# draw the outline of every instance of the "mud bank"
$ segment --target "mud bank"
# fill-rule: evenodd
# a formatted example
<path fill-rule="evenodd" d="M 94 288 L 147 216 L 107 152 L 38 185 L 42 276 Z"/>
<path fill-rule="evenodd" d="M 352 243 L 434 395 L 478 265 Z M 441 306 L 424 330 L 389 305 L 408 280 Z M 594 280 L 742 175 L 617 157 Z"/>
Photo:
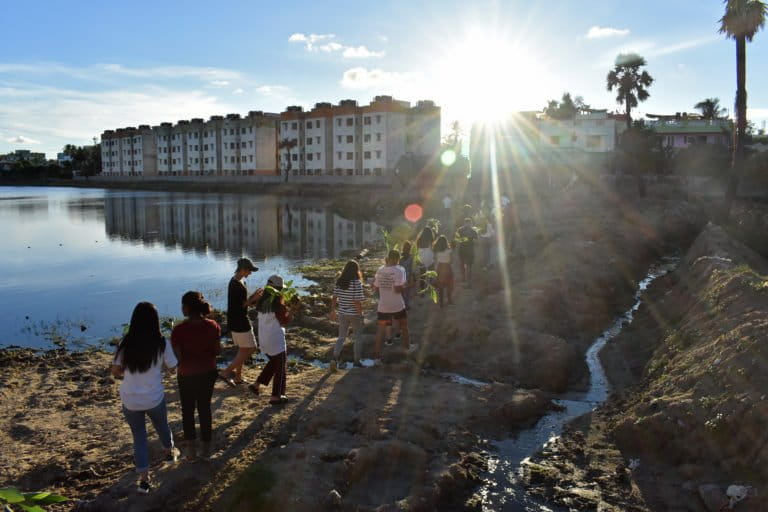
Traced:
<path fill-rule="evenodd" d="M 618 391 L 606 406 L 574 423 L 573 428 L 539 455 L 526 473 L 530 488 L 554 502 L 582 509 L 656 511 L 716 511 L 728 503 L 726 491 L 731 484 L 746 488 L 748 496 L 733 506 L 735 510 L 765 510 L 768 487 L 768 436 L 765 425 L 768 420 L 768 353 L 764 339 L 768 320 L 768 262 L 717 227 L 709 224 L 697 239 L 675 273 L 658 281 L 631 327 L 602 353 L 606 368 Z"/>
<path fill-rule="evenodd" d="M 533 423 L 553 406 L 550 393 L 587 388 L 587 373 L 583 355 L 587 346 L 619 313 L 631 306 L 636 286 L 652 260 L 681 246 L 699 231 L 701 212 L 689 204 L 657 200 L 617 203 L 600 197 L 555 197 L 516 212 L 514 223 L 504 231 L 509 241 L 504 261 L 494 257 L 487 271 L 479 260 L 471 281 L 461 283 L 458 272 L 453 306 L 443 308 L 417 297 L 409 314 L 411 339 L 418 347 L 410 356 L 395 343 L 385 349 L 383 368 L 342 370 L 336 373 L 298 363 L 291 366 L 288 383 L 289 404 L 275 409 L 241 389 L 217 388 L 214 397 L 214 459 L 209 463 L 156 464 L 157 490 L 147 497 L 133 494 L 130 435 L 119 412 L 118 384 L 105 374 L 110 355 L 102 353 L 83 354 L 68 363 L 55 363 L 46 355 L 13 355 L 4 373 L 0 441 L 4 483 L 57 490 L 76 499 L 66 507 L 79 510 L 481 510 L 482 504 L 476 495 L 493 440 L 502 439 Z M 288 352 L 328 362 L 337 329 L 324 318 L 336 263 L 306 276 L 326 276 L 311 293 L 306 315 L 288 331 Z M 166 384 L 173 433 L 180 435 L 180 414 L 175 384 L 170 377 Z M 363 357 L 371 357 L 375 314 L 368 302 Z M 459 383 L 445 374 L 452 373 L 492 384 L 481 387 Z M 372 258 L 363 266 L 367 278 L 378 265 Z M 259 364 L 246 368 L 246 380 L 254 380 Z M 341 358 L 349 360 L 352 347 L 346 346 Z M 20 458 L 24 464 L 4 464 Z"/>

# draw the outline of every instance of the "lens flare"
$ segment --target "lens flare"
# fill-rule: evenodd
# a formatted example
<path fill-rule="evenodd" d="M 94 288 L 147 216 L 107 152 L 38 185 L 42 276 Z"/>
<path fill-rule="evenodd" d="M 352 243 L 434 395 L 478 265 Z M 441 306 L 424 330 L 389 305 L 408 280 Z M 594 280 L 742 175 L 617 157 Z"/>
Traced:
<path fill-rule="evenodd" d="M 443 166 L 447 167 L 451 166 L 456 162 L 457 156 L 454 150 L 446 149 L 448 150 L 443 151 L 440 157 L 441 162 Z"/>
<path fill-rule="evenodd" d="M 407 206 L 404 211 L 404 217 L 410 222 L 414 223 L 419 221 L 422 217 L 423 213 L 423 208 L 419 205 L 414 203 Z"/>

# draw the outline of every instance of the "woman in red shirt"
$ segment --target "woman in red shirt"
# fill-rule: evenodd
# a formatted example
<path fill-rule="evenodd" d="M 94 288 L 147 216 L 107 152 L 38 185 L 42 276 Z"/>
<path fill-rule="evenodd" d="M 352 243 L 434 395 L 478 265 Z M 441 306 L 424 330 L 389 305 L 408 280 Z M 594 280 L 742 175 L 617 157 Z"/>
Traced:
<path fill-rule="evenodd" d="M 178 381 L 187 458 L 192 461 L 197 455 L 196 450 L 195 410 L 197 410 L 200 424 L 200 431 L 202 443 L 200 455 L 206 459 L 210 454 L 210 446 L 212 435 L 212 425 L 211 402 L 214 384 L 217 378 L 216 356 L 221 352 L 220 338 L 221 330 L 217 322 L 207 317 L 213 311 L 200 292 L 190 291 L 182 296 L 182 312 L 187 317 L 185 321 L 174 327 L 171 337 L 171 343 L 179 362 L 178 369 Z"/>

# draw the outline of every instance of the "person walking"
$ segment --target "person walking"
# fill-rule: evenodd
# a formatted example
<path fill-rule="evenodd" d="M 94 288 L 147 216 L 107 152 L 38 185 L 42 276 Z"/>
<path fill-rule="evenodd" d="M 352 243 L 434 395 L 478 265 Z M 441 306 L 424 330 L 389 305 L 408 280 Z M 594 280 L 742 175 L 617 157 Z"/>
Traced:
<path fill-rule="evenodd" d="M 443 208 L 443 212 L 442 221 L 446 223 L 446 225 L 452 221 L 453 217 L 453 211 L 452 213 L 453 205 L 453 199 L 450 193 L 446 193 L 442 200 Z"/>
<path fill-rule="evenodd" d="M 248 307 L 254 304 L 261 295 L 259 290 L 249 297 L 246 286 L 243 282 L 252 272 L 258 270 L 248 258 L 240 258 L 237 262 L 236 271 L 229 283 L 228 292 L 227 323 L 234 343 L 238 348 L 237 354 L 231 363 L 217 376 L 232 388 L 242 383 L 242 369 L 245 362 L 257 349 L 257 343 L 252 326 L 247 314 Z"/>
<path fill-rule="evenodd" d="M 413 262 L 412 249 L 413 247 L 411 242 L 406 240 L 403 244 L 399 265 L 404 269 L 406 276 L 406 284 L 404 288 L 403 295 L 404 303 L 405 301 L 406 310 L 409 310 L 412 297 L 414 279 L 413 272 L 414 260 Z"/>
<path fill-rule="evenodd" d="M 362 283 L 362 275 L 358 262 L 350 259 L 346 264 L 335 284 L 331 305 L 330 320 L 335 323 L 338 318 L 339 328 L 338 338 L 334 347 L 333 358 L 330 364 L 330 371 L 336 371 L 344 344 L 351 326 L 353 330 L 353 365 L 361 368 L 362 346 L 362 330 L 363 326 L 362 305 L 364 298 Z"/>
<path fill-rule="evenodd" d="M 400 257 L 399 251 L 393 249 L 389 251 L 384 265 L 377 270 L 374 280 L 373 286 L 379 290 L 379 301 L 377 307 L 377 327 L 374 350 L 374 364 L 381 365 L 382 344 L 386 328 L 396 321 L 399 326 L 404 349 L 409 350 L 410 343 L 406 309 L 402 294 L 406 283 L 405 270 L 399 265 Z"/>
<path fill-rule="evenodd" d="M 492 220 L 488 217 L 485 228 L 482 234 L 479 235 L 484 255 L 484 269 L 489 269 L 492 264 L 492 251 L 495 244 L 496 236 L 496 232 L 494 228 Z"/>
<path fill-rule="evenodd" d="M 447 294 L 448 305 L 452 305 L 453 282 L 452 259 L 452 253 L 450 245 L 446 237 L 442 235 L 435 241 L 434 248 L 436 264 L 437 277 L 435 281 L 435 286 L 438 292 L 439 304 L 442 309 L 444 302 L 444 296 Z"/>
<path fill-rule="evenodd" d="M 262 385 L 266 386 L 272 380 L 272 392 L 269 403 L 275 405 L 286 402 L 287 347 L 284 326 L 290 321 L 290 314 L 283 298 L 265 289 L 260 293 L 256 306 L 258 314 L 258 335 L 262 352 L 268 356 L 268 362 L 262 370 L 255 383 L 247 387 L 258 397 Z M 278 275 L 271 275 L 266 284 L 279 292 L 283 287 L 283 278 Z"/>
<path fill-rule="evenodd" d="M 173 328 L 171 336 L 171 343 L 179 363 L 177 375 L 182 414 L 186 458 L 193 461 L 197 455 L 195 420 L 195 410 L 197 410 L 200 426 L 200 436 L 202 443 L 200 447 L 200 457 L 209 458 L 212 435 L 212 421 L 211 402 L 214 386 L 217 377 L 216 357 L 221 351 L 220 337 L 221 329 L 217 322 L 207 317 L 212 313 L 211 305 L 205 300 L 202 293 L 195 291 L 190 291 L 181 296 L 182 312 L 187 319 Z"/>
<path fill-rule="evenodd" d="M 472 270 L 472 266 L 474 262 L 475 250 L 475 242 L 478 237 L 471 218 L 466 217 L 463 225 L 457 230 L 456 237 L 458 244 L 458 249 L 459 261 L 462 274 L 462 280 L 467 288 L 471 288 Z"/>
<path fill-rule="evenodd" d="M 151 490 L 149 455 L 145 417 L 149 418 L 166 452 L 166 462 L 177 462 L 179 453 L 174 444 L 173 437 L 168 424 L 167 411 L 163 381 L 163 366 L 170 369 L 175 368 L 177 363 L 173 350 L 161 333 L 158 313 L 156 307 L 148 302 L 139 302 L 134 309 L 127 332 L 119 344 L 111 368 L 111 373 L 116 378 L 123 378 L 119 391 L 122 403 L 122 412 L 131 430 L 133 440 L 134 462 L 138 477 L 137 492 L 147 495 Z"/>
<path fill-rule="evenodd" d="M 435 239 L 435 232 L 428 226 L 422 229 L 416 240 L 416 243 L 420 262 L 419 269 L 419 291 L 423 291 L 426 286 L 426 279 L 421 276 L 428 270 L 432 270 L 434 263 L 434 255 L 432 247 Z"/>

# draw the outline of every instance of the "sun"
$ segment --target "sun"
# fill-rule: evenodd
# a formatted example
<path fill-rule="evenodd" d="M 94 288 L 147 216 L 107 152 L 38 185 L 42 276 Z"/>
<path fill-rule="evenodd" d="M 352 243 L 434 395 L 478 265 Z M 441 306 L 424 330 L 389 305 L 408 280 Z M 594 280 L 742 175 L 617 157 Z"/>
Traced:
<path fill-rule="evenodd" d="M 541 108 L 545 102 L 546 92 L 551 89 L 552 81 L 547 71 L 542 67 L 540 56 L 508 37 L 476 29 L 459 38 L 441 51 L 430 74 L 436 95 L 442 104 L 446 117 L 458 120 L 463 124 L 499 121 L 515 111 Z"/>

